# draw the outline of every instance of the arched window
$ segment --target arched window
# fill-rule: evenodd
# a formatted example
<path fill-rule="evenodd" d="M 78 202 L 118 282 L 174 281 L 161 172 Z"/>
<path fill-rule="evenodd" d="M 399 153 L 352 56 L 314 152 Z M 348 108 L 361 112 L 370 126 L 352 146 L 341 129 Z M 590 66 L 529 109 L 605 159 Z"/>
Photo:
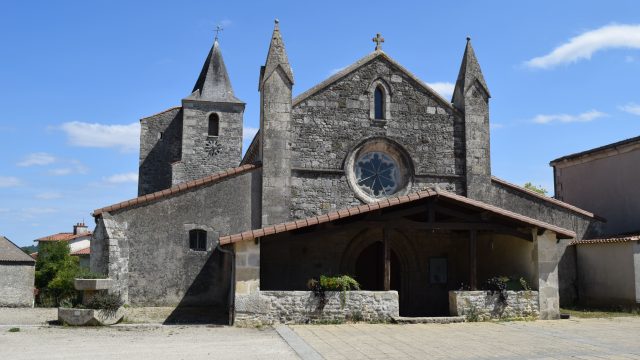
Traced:
<path fill-rule="evenodd" d="M 217 114 L 213 113 L 209 116 L 208 125 L 208 136 L 218 136 L 219 134 L 219 117 Z"/>
<path fill-rule="evenodd" d="M 374 111 L 375 117 L 373 118 L 378 119 L 384 119 L 384 93 L 381 87 L 377 86 L 374 93 L 374 105 L 375 109 Z"/>
<path fill-rule="evenodd" d="M 206 251 L 207 235 L 207 231 L 200 229 L 194 229 L 189 231 L 189 246 L 191 250 L 200 251 Z"/>

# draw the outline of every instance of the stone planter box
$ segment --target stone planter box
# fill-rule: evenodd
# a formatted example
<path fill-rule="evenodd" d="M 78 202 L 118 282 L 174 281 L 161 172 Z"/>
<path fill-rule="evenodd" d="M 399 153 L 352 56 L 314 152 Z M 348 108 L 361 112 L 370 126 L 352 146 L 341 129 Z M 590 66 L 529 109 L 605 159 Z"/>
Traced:
<path fill-rule="evenodd" d="M 330 291 L 326 292 L 327 304 L 322 305 L 317 297 L 310 291 L 260 291 L 254 294 L 243 296 L 236 296 L 236 324 L 242 326 L 250 326 L 258 324 L 273 324 L 277 323 L 296 324 L 353 321 L 363 321 L 380 322 L 389 321 L 399 316 L 399 304 L 397 291 L 347 291 L 344 307 L 341 302 L 341 292 Z"/>
<path fill-rule="evenodd" d="M 451 316 L 465 316 L 467 320 L 480 321 L 484 321 L 494 319 L 539 318 L 539 300 L 537 291 L 506 291 L 506 302 L 501 302 L 499 292 L 483 291 L 449 291 L 449 307 Z"/>
<path fill-rule="evenodd" d="M 120 321 L 124 315 L 124 310 L 121 306 L 113 316 L 109 316 L 104 310 L 68 308 L 58 308 L 58 320 L 65 324 L 73 326 L 92 326 L 113 325 Z"/>
<path fill-rule="evenodd" d="M 74 281 L 74 286 L 76 290 L 94 290 L 92 291 L 101 290 L 107 290 L 111 288 L 113 280 L 111 279 L 82 279 L 76 278 Z"/>

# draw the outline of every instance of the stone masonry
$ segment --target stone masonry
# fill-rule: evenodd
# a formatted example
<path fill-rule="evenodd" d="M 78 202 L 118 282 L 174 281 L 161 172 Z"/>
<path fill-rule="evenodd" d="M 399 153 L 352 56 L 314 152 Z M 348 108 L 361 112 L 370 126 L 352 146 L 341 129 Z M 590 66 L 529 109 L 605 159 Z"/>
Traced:
<path fill-rule="evenodd" d="M 34 303 L 34 283 L 35 263 L 5 262 L 0 261 L 0 307 L 33 307 Z"/>
<path fill-rule="evenodd" d="M 538 291 L 506 291 L 506 298 L 504 302 L 500 300 L 500 294 L 497 292 L 485 291 L 450 291 L 449 296 L 450 316 L 465 316 L 467 320 L 482 321 L 497 319 L 538 318 L 539 314 Z"/>

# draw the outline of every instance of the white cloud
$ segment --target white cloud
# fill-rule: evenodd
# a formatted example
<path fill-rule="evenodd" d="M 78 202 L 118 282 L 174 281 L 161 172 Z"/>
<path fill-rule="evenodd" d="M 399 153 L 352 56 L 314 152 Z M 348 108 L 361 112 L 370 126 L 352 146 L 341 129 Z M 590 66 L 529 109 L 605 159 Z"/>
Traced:
<path fill-rule="evenodd" d="M 490 128 L 493 129 L 501 129 L 505 127 L 505 125 L 500 123 L 490 123 Z"/>
<path fill-rule="evenodd" d="M 83 165 L 80 161 L 75 160 L 71 160 L 69 166 L 61 168 L 52 169 L 47 173 L 54 176 L 64 176 L 74 174 L 86 174 L 88 171 L 87 167 Z"/>
<path fill-rule="evenodd" d="M 329 76 L 332 76 L 345 69 L 346 67 L 347 66 L 343 67 L 335 68 L 329 71 Z"/>
<path fill-rule="evenodd" d="M 8 208 L 0 208 L 0 213 L 5 213 L 10 211 L 10 209 Z"/>
<path fill-rule="evenodd" d="M 45 192 L 37 194 L 35 196 L 36 199 L 45 200 L 51 200 L 58 199 L 62 198 L 62 194 L 58 192 Z"/>
<path fill-rule="evenodd" d="M 454 91 L 455 85 L 454 83 L 446 82 L 435 82 L 433 83 L 428 83 L 428 85 L 442 96 L 446 98 L 451 98 L 452 95 Z"/>
<path fill-rule="evenodd" d="M 107 125 L 95 123 L 88 123 L 75 121 L 64 123 L 61 127 L 67 134 L 69 143 L 74 146 L 85 147 L 108 148 L 118 148 L 122 151 L 132 151 L 137 150 L 139 146 L 140 128 L 139 122 L 126 125 Z"/>
<path fill-rule="evenodd" d="M 529 67 L 547 69 L 562 64 L 573 63 L 583 59 L 590 59 L 592 55 L 596 52 L 607 49 L 620 48 L 631 48 L 640 49 L 640 25 L 619 25 L 613 24 L 589 31 L 583 33 L 570 39 L 565 43 L 557 47 L 549 53 L 543 56 L 533 58 L 525 62 L 525 65 Z"/>
<path fill-rule="evenodd" d="M 19 186 L 23 183 L 17 177 L 7 176 L 0 176 L 0 188 L 15 187 Z"/>
<path fill-rule="evenodd" d="M 244 127 L 243 130 L 243 142 L 251 142 L 258 131 L 259 130 L 258 128 L 250 127 Z"/>
<path fill-rule="evenodd" d="M 627 55 L 629 56 L 625 56 L 624 61 L 627 63 L 632 63 L 636 61 L 636 58 L 633 56 Z"/>
<path fill-rule="evenodd" d="M 138 180 L 138 173 L 132 172 L 127 173 L 117 174 L 105 178 L 105 182 L 112 184 L 119 184 L 133 182 L 137 182 Z"/>
<path fill-rule="evenodd" d="M 608 116 L 607 114 L 596 110 L 591 110 L 577 115 L 563 114 L 553 114 L 547 115 L 543 114 L 537 115 L 531 121 L 538 124 L 545 124 L 553 122 L 569 123 L 574 122 L 589 122 L 599 118 Z"/>
<path fill-rule="evenodd" d="M 29 207 L 31 208 L 27 208 L 23 209 L 24 214 L 28 216 L 26 217 L 31 217 L 35 215 L 47 214 L 54 213 L 58 212 L 58 209 L 54 208 L 46 207 Z"/>
<path fill-rule="evenodd" d="M 622 106 L 619 107 L 619 109 L 623 111 L 631 114 L 640 116 L 640 104 L 630 103 L 629 104 Z"/>
<path fill-rule="evenodd" d="M 55 162 L 56 158 L 48 153 L 42 152 L 33 153 L 26 156 L 23 161 L 19 162 L 17 165 L 21 167 L 38 166 L 47 165 Z"/>

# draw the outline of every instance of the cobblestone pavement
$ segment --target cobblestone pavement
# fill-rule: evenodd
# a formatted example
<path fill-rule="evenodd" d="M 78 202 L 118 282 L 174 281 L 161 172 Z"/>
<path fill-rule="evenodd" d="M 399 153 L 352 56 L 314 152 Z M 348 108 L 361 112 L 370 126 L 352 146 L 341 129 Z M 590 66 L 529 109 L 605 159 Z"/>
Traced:
<path fill-rule="evenodd" d="M 552 321 L 486 323 L 394 325 L 359 324 L 339 325 L 291 326 L 295 333 L 326 359 L 476 359 L 640 359 L 640 317 L 626 317 L 624 318 L 564 320 Z"/>
<path fill-rule="evenodd" d="M 297 355 L 273 329 L 264 329 L 224 327 L 215 328 L 202 326 L 141 326 L 90 327 L 78 328 L 57 326 L 53 327 L 22 326 L 19 332 L 10 332 L 8 326 L 0 326 L 0 359 L 14 360 L 33 359 L 89 359 L 93 360 L 112 359 L 129 359 L 133 360 L 154 359 L 261 359 L 277 360 L 298 359 Z"/>

